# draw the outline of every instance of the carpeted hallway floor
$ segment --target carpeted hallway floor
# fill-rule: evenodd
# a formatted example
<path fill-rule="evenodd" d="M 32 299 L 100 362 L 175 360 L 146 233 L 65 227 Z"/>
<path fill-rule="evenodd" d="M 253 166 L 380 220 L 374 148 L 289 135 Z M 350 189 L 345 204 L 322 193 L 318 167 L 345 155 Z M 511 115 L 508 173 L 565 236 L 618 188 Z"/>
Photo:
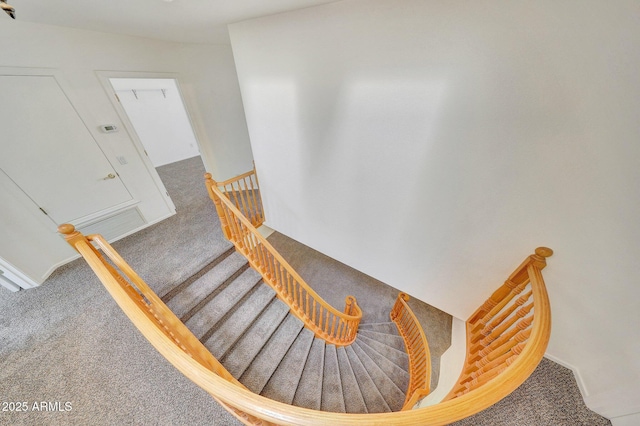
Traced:
<path fill-rule="evenodd" d="M 3 412 L 0 405 L 0 424 L 21 425 L 110 425 L 133 424 L 174 425 L 235 425 L 240 424 L 198 387 L 185 378 L 157 353 L 129 322 L 82 260 L 77 260 L 57 270 L 41 287 L 16 293 L 0 290 L 0 402 L 27 402 L 28 412 Z M 231 245 L 221 235 L 215 211 L 202 182 L 203 167 L 199 157 L 161 167 L 159 172 L 177 208 L 177 215 L 114 244 L 116 248 L 131 265 L 160 294 L 186 279 Z M 459 424 L 470 425 L 604 425 L 611 423 L 586 409 L 570 371 L 545 359 L 528 381 L 502 402 Z M 33 410 L 33 404 L 45 401 L 59 410 L 46 412 Z M 307 266 L 308 270 L 329 267 L 326 258 L 316 256 L 322 261 Z M 308 249 L 299 247 L 289 254 L 292 263 L 305 262 L 294 255 Z M 281 245 L 292 244 L 280 236 L 275 236 Z"/>

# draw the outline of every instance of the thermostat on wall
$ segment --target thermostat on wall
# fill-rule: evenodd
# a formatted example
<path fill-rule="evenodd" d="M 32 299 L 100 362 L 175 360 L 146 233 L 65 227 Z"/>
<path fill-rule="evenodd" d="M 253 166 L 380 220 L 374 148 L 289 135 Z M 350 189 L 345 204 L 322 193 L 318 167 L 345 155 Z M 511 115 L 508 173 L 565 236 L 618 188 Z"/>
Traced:
<path fill-rule="evenodd" d="M 103 125 L 99 126 L 100 130 L 105 133 L 108 133 L 117 132 L 118 130 L 117 126 L 110 124 L 108 125 Z"/>

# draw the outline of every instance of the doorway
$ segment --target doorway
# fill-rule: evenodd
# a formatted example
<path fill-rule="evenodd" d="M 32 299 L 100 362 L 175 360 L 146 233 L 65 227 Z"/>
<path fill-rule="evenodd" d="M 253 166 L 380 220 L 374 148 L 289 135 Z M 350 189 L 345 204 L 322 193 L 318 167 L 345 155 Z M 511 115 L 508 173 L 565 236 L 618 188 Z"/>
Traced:
<path fill-rule="evenodd" d="M 154 168 L 195 157 L 200 155 L 198 144 L 175 79 L 171 78 L 109 78 L 110 83 L 134 130 L 144 148 L 145 153 L 148 157 Z"/>

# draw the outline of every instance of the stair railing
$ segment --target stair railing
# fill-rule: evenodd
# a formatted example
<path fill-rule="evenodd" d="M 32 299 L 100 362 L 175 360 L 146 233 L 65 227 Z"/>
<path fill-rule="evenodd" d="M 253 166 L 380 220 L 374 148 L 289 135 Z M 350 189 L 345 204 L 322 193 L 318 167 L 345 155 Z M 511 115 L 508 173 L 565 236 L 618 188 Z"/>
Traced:
<path fill-rule="evenodd" d="M 241 212 L 244 217 L 248 219 L 255 228 L 261 226 L 265 220 L 259 188 L 258 179 L 255 168 L 250 171 L 225 181 L 217 182 L 212 179 L 211 174 L 205 174 L 208 189 L 215 185 L 234 205 Z M 211 199 L 214 198 L 209 191 Z M 220 217 L 221 211 L 217 210 Z M 218 209 L 218 203 L 215 207 Z"/>
<path fill-rule="evenodd" d="M 431 362 L 429 346 L 424 332 L 418 320 L 408 304 L 409 296 L 405 293 L 400 292 L 390 314 L 391 320 L 395 323 L 401 336 L 403 337 L 407 354 L 409 359 L 409 370 L 410 380 L 406 394 L 406 398 L 402 410 L 412 409 L 420 399 L 429 394 L 430 390 L 431 372 Z"/>
<path fill-rule="evenodd" d="M 547 293 L 541 271 L 546 265 L 546 258 L 554 254 L 550 248 L 540 247 L 535 250 L 535 254 L 528 257 L 474 314 L 467 320 L 467 354 L 463 370 L 457 383 L 444 400 L 449 400 L 459 398 L 483 387 L 503 377 L 508 377 L 509 373 L 532 372 L 544 355 L 550 337 L 551 325 L 551 311 Z M 510 388 L 518 387 L 511 384 Z"/>
<path fill-rule="evenodd" d="M 216 375 L 219 379 L 250 392 L 244 385 L 233 377 L 225 368 L 165 304 L 146 283 L 126 262 L 101 235 L 91 235 L 85 236 L 76 230 L 72 224 L 62 224 L 58 229 L 65 239 L 85 260 L 119 306 L 137 328 L 155 348 L 177 367 L 176 363 L 189 359 L 208 372 Z M 219 400 L 213 392 L 208 393 L 241 421 L 251 425 L 271 424 L 234 408 Z M 94 246 L 102 250 L 103 255 Z M 184 374 L 191 378 L 190 374 Z"/>
<path fill-rule="evenodd" d="M 343 346 L 350 344 L 355 340 L 362 312 L 353 296 L 346 296 L 344 312 L 340 312 L 325 301 L 311 288 L 260 233 L 255 224 L 264 222 L 257 184 L 257 177 L 248 187 L 233 183 L 251 176 L 255 177 L 255 169 L 238 177 L 221 183 L 215 182 L 209 173 L 205 174 L 206 185 L 218 213 L 224 234 L 249 261 L 252 267 L 262 274 L 263 280 L 275 290 L 278 297 L 290 307 L 290 311 L 297 317 L 317 336 L 332 344 Z M 248 218 L 243 212 L 247 212 L 255 221 Z M 251 204 L 246 200 L 253 200 Z"/>
<path fill-rule="evenodd" d="M 467 361 L 481 362 L 504 351 L 506 343 L 495 343 L 489 354 L 482 351 L 501 339 L 486 339 L 496 337 L 498 328 L 490 329 L 514 296 L 522 283 L 529 283 L 535 305 L 535 318 L 531 317 L 530 331 L 517 355 L 497 370 L 490 369 L 480 377 L 491 375 L 474 384 L 466 379 L 469 374 L 466 369 L 461 376 L 460 383 L 442 403 L 426 407 L 389 413 L 363 414 L 350 414 L 327 412 L 298 407 L 278 402 L 251 392 L 235 379 L 211 354 L 105 240 L 99 234 L 86 237 L 67 224 L 59 227 L 66 240 L 81 254 L 117 303 L 138 329 L 165 358 L 187 377 L 203 389 L 244 424 L 260 426 L 280 425 L 313 426 L 336 424 L 348 426 L 383 425 L 401 426 L 416 425 L 445 425 L 472 415 L 498 402 L 526 380 L 541 360 L 549 339 L 550 327 L 550 308 L 541 270 L 546 264 L 545 258 L 551 254 L 551 250 L 540 248 L 521 265 L 500 289 L 472 315 L 467 323 L 468 336 Z M 92 243 L 97 245 L 107 257 L 102 256 Z M 512 334 L 508 329 L 503 331 L 507 335 Z"/>

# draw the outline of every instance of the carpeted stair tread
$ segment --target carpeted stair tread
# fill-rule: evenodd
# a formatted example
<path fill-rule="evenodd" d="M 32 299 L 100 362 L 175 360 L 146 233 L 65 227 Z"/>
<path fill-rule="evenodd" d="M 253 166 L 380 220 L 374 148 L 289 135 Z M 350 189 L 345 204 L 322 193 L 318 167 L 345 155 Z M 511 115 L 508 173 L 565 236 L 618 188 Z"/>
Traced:
<path fill-rule="evenodd" d="M 266 343 L 250 365 L 239 379 L 246 387 L 256 393 L 260 393 L 267 383 L 285 355 L 299 334 L 304 324 L 297 318 L 289 313 L 276 331 Z"/>
<path fill-rule="evenodd" d="M 323 371 L 324 367 L 325 343 L 322 339 L 314 338 L 313 342 L 302 373 L 292 404 L 298 406 L 311 409 L 320 410 L 321 406 L 322 384 Z"/>
<path fill-rule="evenodd" d="M 409 368 L 408 357 L 404 351 L 400 351 L 383 343 L 381 343 L 366 336 L 358 335 L 356 341 L 361 341 L 368 345 L 379 353 L 383 356 L 391 360 L 407 372 Z"/>
<path fill-rule="evenodd" d="M 345 397 L 344 399 L 345 409 L 347 413 L 367 413 L 367 409 L 354 373 L 348 358 L 348 356 L 344 347 L 340 347 L 336 349 L 337 354 L 343 393 Z"/>
<path fill-rule="evenodd" d="M 261 313 L 271 302 L 275 297 L 275 291 L 270 287 L 263 283 L 245 299 L 242 304 L 235 309 L 228 317 L 217 326 L 211 336 L 203 342 L 204 344 L 217 359 L 221 359 L 228 350 L 234 345 L 237 340 L 252 324 Z"/>
<path fill-rule="evenodd" d="M 233 280 L 235 274 L 240 270 L 246 269 L 248 265 L 246 258 L 236 252 L 224 258 L 221 262 L 181 291 L 173 296 L 166 304 L 183 322 L 189 319 L 186 315 L 198 305 L 203 306 L 216 295 L 216 290 L 221 290 Z M 193 311 L 189 317 L 193 315 Z"/>
<path fill-rule="evenodd" d="M 385 344 L 401 351 L 406 351 L 404 340 L 401 336 L 367 330 L 359 330 L 358 333 L 359 335 L 368 337 L 377 341 Z"/>
<path fill-rule="evenodd" d="M 230 311 L 256 286 L 262 277 L 254 270 L 250 268 L 245 271 L 230 285 L 226 287 L 184 324 L 193 332 L 195 336 L 202 340 L 208 338 L 207 333 Z"/>
<path fill-rule="evenodd" d="M 325 346 L 324 370 L 322 391 L 321 406 L 321 411 L 338 412 L 345 413 L 345 405 L 344 400 L 345 396 L 343 393 L 336 349 L 335 345 L 329 344 Z"/>
<path fill-rule="evenodd" d="M 263 389 L 261 395 L 274 400 L 288 404 L 292 404 L 298 385 L 301 379 L 306 361 L 314 339 L 314 333 L 308 329 L 304 328 L 300 333 L 279 365 Z"/>
<path fill-rule="evenodd" d="M 373 331 L 390 334 L 400 336 L 396 325 L 392 322 L 385 322 L 383 323 L 361 323 L 359 326 L 359 330 L 368 330 Z"/>
<path fill-rule="evenodd" d="M 395 384 L 398 388 L 406 394 L 409 384 L 409 373 L 394 362 L 379 353 L 362 341 L 357 341 L 352 345 L 359 346 L 380 368 Z"/>
<path fill-rule="evenodd" d="M 368 412 L 370 413 L 387 412 L 391 411 L 387 403 L 381 394 L 374 382 L 371 378 L 355 352 L 351 346 L 347 346 L 345 349 L 358 384 Z"/>
<path fill-rule="evenodd" d="M 173 288 L 161 297 L 161 299 L 165 304 L 170 301 L 173 297 L 189 286 L 198 279 L 203 276 L 207 273 L 217 265 L 224 260 L 229 256 L 235 252 L 233 244 L 224 251 L 218 255 L 214 257 L 214 259 L 206 264 L 203 268 L 178 285 Z"/>
<path fill-rule="evenodd" d="M 353 345 L 352 348 L 360 360 L 383 397 L 392 411 L 397 411 L 401 410 L 405 400 L 405 393 L 395 385 L 395 384 L 367 354 L 357 345 Z"/>
<path fill-rule="evenodd" d="M 220 361 L 225 367 L 234 377 L 239 378 L 247 368 L 289 312 L 289 307 L 283 302 L 278 299 L 274 299 L 236 343 L 225 355 Z"/>

